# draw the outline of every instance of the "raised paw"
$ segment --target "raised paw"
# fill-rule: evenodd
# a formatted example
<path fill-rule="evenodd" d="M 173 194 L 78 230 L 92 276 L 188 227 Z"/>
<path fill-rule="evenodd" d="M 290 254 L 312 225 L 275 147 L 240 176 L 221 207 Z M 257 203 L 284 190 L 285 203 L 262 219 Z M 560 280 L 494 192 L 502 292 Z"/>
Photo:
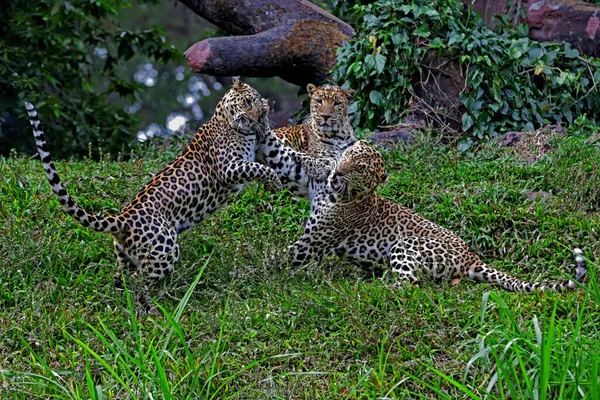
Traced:
<path fill-rule="evenodd" d="M 259 119 L 258 122 L 266 127 L 270 127 L 269 115 L 269 111 L 270 107 L 269 108 L 268 100 L 264 98 L 262 98 L 261 107 L 261 114 Z"/>
<path fill-rule="evenodd" d="M 318 181 L 322 181 L 326 180 L 335 166 L 333 162 L 323 160 L 319 160 L 314 170 L 308 172 L 309 177 Z"/>

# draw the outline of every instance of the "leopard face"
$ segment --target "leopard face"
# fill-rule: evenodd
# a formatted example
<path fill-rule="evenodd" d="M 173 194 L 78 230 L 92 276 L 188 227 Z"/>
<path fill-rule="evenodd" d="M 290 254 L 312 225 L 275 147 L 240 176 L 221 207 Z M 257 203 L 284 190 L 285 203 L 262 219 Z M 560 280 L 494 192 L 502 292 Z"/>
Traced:
<path fill-rule="evenodd" d="M 335 168 L 329 177 L 328 184 L 332 191 L 343 199 L 352 200 L 374 193 L 378 186 L 387 180 L 387 175 L 385 169 L 383 156 L 364 141 L 358 141 L 345 150 Z"/>
<path fill-rule="evenodd" d="M 262 128 L 261 123 L 261 119 L 264 113 L 264 103 L 259 93 L 249 85 L 234 78 L 232 89 L 227 92 L 217 106 L 217 113 L 223 116 L 231 128 L 240 133 L 247 135 L 253 135 Z"/>
<path fill-rule="evenodd" d="M 342 129 L 347 119 L 349 102 L 355 94 L 355 90 L 344 90 L 338 86 L 328 85 L 317 87 L 310 83 L 307 87 L 308 94 L 311 99 L 310 108 L 310 115 L 316 127 L 326 132 L 336 132 Z"/>

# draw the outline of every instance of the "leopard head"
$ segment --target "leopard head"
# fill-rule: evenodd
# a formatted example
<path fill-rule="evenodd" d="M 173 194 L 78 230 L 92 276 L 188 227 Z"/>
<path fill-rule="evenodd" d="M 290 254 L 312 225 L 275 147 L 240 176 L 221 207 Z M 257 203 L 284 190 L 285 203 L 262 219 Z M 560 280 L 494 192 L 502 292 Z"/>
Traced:
<path fill-rule="evenodd" d="M 227 124 L 234 130 L 240 133 L 247 135 L 255 134 L 262 127 L 261 123 L 264 121 L 265 105 L 259 93 L 255 89 L 235 78 L 234 77 L 232 87 L 224 96 L 216 107 L 215 115 L 224 118 Z"/>
<path fill-rule="evenodd" d="M 332 85 L 326 85 L 318 87 L 312 84 L 308 84 L 306 89 L 311 100 L 310 105 L 310 116 L 314 124 L 314 126 L 325 132 L 336 132 L 341 130 L 344 126 L 348 124 L 348 110 L 349 102 L 355 94 L 355 90 L 344 90 L 338 86 Z"/>
<path fill-rule="evenodd" d="M 387 175 L 385 169 L 383 156 L 364 141 L 358 141 L 345 150 L 335 168 L 329 177 L 328 182 L 329 187 L 342 199 L 351 201 L 362 198 L 367 195 L 374 193 L 378 186 L 387 180 Z"/>

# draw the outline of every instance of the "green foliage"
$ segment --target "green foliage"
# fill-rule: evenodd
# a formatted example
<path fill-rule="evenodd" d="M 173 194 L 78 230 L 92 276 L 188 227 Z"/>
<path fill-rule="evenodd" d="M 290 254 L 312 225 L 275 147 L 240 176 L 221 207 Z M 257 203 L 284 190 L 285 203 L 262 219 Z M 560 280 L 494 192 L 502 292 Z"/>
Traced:
<path fill-rule="evenodd" d="M 51 152 L 57 157 L 79 156 L 88 154 L 88 142 L 100 142 L 105 149 L 114 153 L 134 143 L 136 118 L 112 104 L 111 99 L 118 96 L 134 99 L 141 88 L 129 77 L 123 77 L 122 64 L 136 55 L 142 55 L 164 62 L 178 58 L 178 52 L 165 43 L 164 32 L 158 27 L 138 32 L 123 30 L 115 20 L 119 9 L 132 5 L 131 1 L 103 0 L 90 1 L 84 0 L 69 1 L 57 0 L 51 2 L 38 0 L 33 1 L 17 0 L 3 5 L 3 22 L 0 26 L 0 47 L 2 51 L 0 63 L 0 123 L 0 150 L 6 156 L 11 148 L 29 153 L 34 150 L 33 141 L 22 142 L 21 135 L 30 135 L 23 101 L 31 101 L 42 115 L 44 127 L 52 138 L 50 142 Z"/>
<path fill-rule="evenodd" d="M 544 398 L 578 398 L 579 391 L 592 400 L 598 398 L 600 291 L 597 280 L 600 251 L 600 213 L 600 142 L 590 145 L 588 125 L 582 117 L 573 136 L 555 139 L 555 150 L 534 164 L 522 162 L 510 151 L 486 144 L 471 157 L 424 137 L 416 137 L 417 145 L 385 153 L 390 181 L 381 188 L 381 194 L 412 208 L 428 218 L 456 232 L 492 266 L 525 278 L 562 279 L 573 271 L 571 248 L 580 245 L 589 260 L 589 276 L 581 290 L 560 294 L 518 295 L 465 281 L 454 287 L 425 280 L 420 288 L 395 288 L 335 259 L 293 270 L 286 265 L 286 248 L 300 235 L 310 205 L 284 194 L 271 196 L 255 184 L 241 191 L 229 205 L 198 226 L 181 234 L 181 258 L 174 272 L 152 290 L 153 298 L 164 310 L 163 316 L 137 317 L 132 310 L 137 302 L 114 290 L 112 281 L 115 265 L 111 237 L 80 226 L 62 210 L 50 188 L 38 160 L 23 158 L 0 158 L 0 226 L 0 399 L 62 398 L 132 398 L 174 398 L 331 399 L 422 398 L 459 399 L 474 393 L 481 398 Z M 94 213 L 113 212 L 126 204 L 149 176 L 162 168 L 185 144 L 178 142 L 167 148 L 153 148 L 149 142 L 142 156 L 136 152 L 128 162 L 95 161 L 57 162 L 57 167 L 74 199 Z M 526 193 L 543 191 L 553 196 L 531 199 Z"/>
<path fill-rule="evenodd" d="M 357 90 L 356 100 L 352 107 L 354 125 L 363 128 L 375 129 L 378 125 L 398 123 L 410 110 L 410 103 L 415 93 L 415 87 L 421 78 L 424 57 L 433 55 L 459 62 L 466 80 L 466 87 L 461 89 L 460 100 L 466 111 L 462 116 L 462 129 L 477 138 L 492 137 L 506 130 L 530 130 L 549 123 L 571 123 L 580 114 L 587 113 L 589 119 L 596 120 L 600 117 L 600 60 L 583 56 L 568 44 L 540 43 L 519 36 L 519 31 L 499 35 L 489 30 L 478 15 L 470 12 L 459 0 L 446 0 L 434 2 L 422 0 L 403 2 L 380 0 L 372 4 L 355 6 L 354 10 L 357 20 L 355 36 L 339 50 L 334 79 L 339 83 Z"/>

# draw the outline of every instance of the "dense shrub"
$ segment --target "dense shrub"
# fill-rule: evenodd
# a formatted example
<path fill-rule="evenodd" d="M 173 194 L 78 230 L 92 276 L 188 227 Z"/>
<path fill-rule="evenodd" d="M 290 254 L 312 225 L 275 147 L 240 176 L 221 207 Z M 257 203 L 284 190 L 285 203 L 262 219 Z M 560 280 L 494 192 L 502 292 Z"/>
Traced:
<path fill-rule="evenodd" d="M 357 90 L 357 97 L 351 108 L 353 125 L 374 130 L 379 124 L 396 124 L 408 113 L 423 66 L 424 59 L 428 56 L 445 57 L 459 63 L 466 83 L 460 94 L 462 130 L 477 138 L 492 137 L 505 130 L 530 130 L 548 123 L 571 123 L 578 115 L 586 113 L 589 119 L 596 120 L 600 117 L 600 60 L 581 56 L 570 44 L 540 43 L 523 37 L 523 28 L 499 35 L 489 30 L 478 15 L 471 12 L 458 0 L 427 1 L 415 0 L 404 2 L 380 0 L 371 4 L 355 6 L 353 10 L 357 20 L 354 39 L 339 49 L 334 78 L 337 82 Z"/>
<path fill-rule="evenodd" d="M 137 32 L 121 29 L 116 18 L 119 9 L 131 5 L 131 1 L 104 0 L 42 1 L 14 0 L 3 5 L 0 34 L 0 155 L 6 155 L 12 147 L 21 152 L 34 151 L 33 140 L 23 141 L 23 134 L 31 136 L 23 104 L 25 100 L 35 103 L 42 115 L 45 128 L 52 137 L 50 145 L 52 153 L 58 157 L 88 154 L 88 142 L 98 143 L 100 139 L 105 150 L 114 152 L 135 142 L 135 117 L 114 105 L 109 99 L 116 96 L 135 97 L 140 87 L 130 78 L 124 78 L 122 63 L 135 55 L 143 55 L 158 60 L 167 61 L 179 56 L 175 49 L 165 43 L 163 31 L 158 28 Z"/>

